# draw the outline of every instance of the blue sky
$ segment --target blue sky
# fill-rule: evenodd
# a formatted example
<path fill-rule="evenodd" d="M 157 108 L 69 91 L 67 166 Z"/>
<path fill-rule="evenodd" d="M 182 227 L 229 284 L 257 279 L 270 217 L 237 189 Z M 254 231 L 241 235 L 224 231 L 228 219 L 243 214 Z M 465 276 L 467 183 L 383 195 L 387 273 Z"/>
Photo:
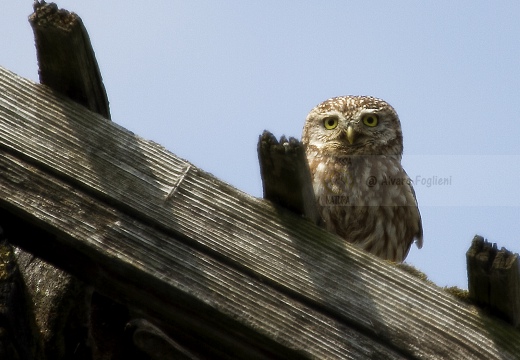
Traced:
<path fill-rule="evenodd" d="M 520 121 L 515 109 L 520 108 L 520 1 L 393 1 L 261 1 L 155 1 L 146 6 L 143 2 L 94 0 L 81 2 L 64 0 L 58 6 L 77 13 L 82 17 L 94 47 L 109 97 L 113 121 L 143 137 L 160 143 L 174 153 L 251 195 L 262 196 L 256 147 L 259 134 L 266 128 L 279 137 L 283 134 L 299 138 L 306 114 L 315 105 L 330 97 L 349 94 L 378 96 L 392 104 L 400 116 L 404 135 L 404 166 L 415 185 L 424 225 L 424 246 L 422 251 L 412 247 L 407 261 L 422 270 L 437 284 L 467 288 L 465 254 L 475 233 L 515 252 L 520 252 Z M 26 17 L 32 12 L 32 1 L 6 1 L 0 14 L 0 65 L 37 82 L 37 67 L 32 31 Z M 441 185 L 433 180 L 445 178 L 451 181 Z"/>

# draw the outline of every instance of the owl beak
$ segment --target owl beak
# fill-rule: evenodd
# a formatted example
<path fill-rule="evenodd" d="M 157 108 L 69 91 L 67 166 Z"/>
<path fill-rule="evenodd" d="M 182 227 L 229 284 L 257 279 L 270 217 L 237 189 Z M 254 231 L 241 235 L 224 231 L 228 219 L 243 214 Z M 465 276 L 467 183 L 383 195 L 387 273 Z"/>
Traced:
<path fill-rule="evenodd" d="M 354 130 L 352 126 L 348 126 L 346 132 L 347 139 L 350 144 L 352 145 L 354 143 L 355 139 L 355 134 Z"/>

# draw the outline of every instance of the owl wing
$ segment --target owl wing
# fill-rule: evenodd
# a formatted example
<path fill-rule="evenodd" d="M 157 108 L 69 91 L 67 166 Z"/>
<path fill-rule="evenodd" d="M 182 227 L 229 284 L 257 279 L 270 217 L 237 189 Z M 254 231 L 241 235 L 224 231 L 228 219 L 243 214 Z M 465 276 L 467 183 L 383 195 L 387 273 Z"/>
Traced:
<path fill-rule="evenodd" d="M 423 245 L 423 234 L 422 221 L 415 192 L 413 186 L 413 182 L 403 169 L 404 176 L 408 179 L 407 183 L 407 192 L 411 195 L 409 200 L 413 200 L 413 207 L 416 213 L 416 222 L 417 230 L 414 235 L 415 242 L 418 248 L 421 249 Z"/>

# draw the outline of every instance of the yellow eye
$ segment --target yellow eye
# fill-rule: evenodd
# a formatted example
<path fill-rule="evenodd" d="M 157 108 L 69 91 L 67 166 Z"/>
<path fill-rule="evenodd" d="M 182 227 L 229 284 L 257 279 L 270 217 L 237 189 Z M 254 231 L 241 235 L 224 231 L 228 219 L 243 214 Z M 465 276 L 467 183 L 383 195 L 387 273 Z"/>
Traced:
<path fill-rule="evenodd" d="M 374 127 L 378 125 L 378 116 L 375 114 L 365 114 L 362 119 L 364 124 L 369 127 Z"/>
<path fill-rule="evenodd" d="M 323 120 L 324 124 L 324 126 L 327 130 L 331 130 L 336 128 L 338 125 L 338 118 L 333 116 L 334 117 L 328 117 Z"/>

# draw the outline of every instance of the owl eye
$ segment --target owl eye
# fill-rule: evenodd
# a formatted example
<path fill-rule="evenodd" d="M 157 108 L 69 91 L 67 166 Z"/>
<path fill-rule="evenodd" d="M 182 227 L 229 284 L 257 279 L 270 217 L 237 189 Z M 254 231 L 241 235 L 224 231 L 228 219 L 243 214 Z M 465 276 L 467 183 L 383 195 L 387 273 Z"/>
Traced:
<path fill-rule="evenodd" d="M 369 127 L 374 127 L 378 125 L 378 116 L 375 114 L 365 114 L 362 119 L 364 124 Z"/>
<path fill-rule="evenodd" d="M 324 124 L 324 126 L 327 130 L 331 130 L 336 128 L 338 125 L 338 118 L 336 117 L 328 117 L 323 120 Z"/>

